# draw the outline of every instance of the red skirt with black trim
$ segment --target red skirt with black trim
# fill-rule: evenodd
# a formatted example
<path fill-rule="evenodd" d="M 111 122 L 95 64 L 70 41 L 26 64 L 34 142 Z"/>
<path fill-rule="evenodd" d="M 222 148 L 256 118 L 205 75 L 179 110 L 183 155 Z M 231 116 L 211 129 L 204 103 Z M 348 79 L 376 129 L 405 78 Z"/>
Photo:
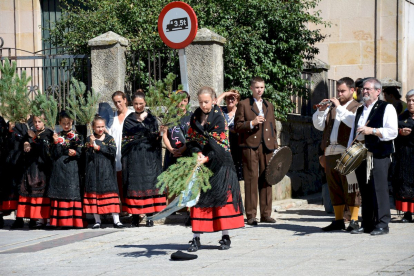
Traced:
<path fill-rule="evenodd" d="M 9 212 L 13 211 L 17 209 L 18 201 L 19 200 L 8 200 L 0 202 L 0 212 Z"/>
<path fill-rule="evenodd" d="M 48 219 L 50 216 L 50 199 L 46 197 L 33 197 L 19 196 L 19 198 L 16 217 L 22 218 L 39 219 Z"/>
<path fill-rule="evenodd" d="M 410 202 L 404 201 L 396 200 L 396 209 L 400 211 L 407 212 L 409 212 L 414 213 L 414 202 Z"/>
<path fill-rule="evenodd" d="M 85 193 L 83 201 L 83 209 L 84 213 L 95 214 L 103 214 L 120 213 L 120 201 L 119 197 L 117 193 L 109 193 L 101 195 L 94 193 Z"/>
<path fill-rule="evenodd" d="M 52 199 L 51 201 L 50 226 L 60 227 L 83 228 L 87 226 L 86 221 L 85 224 L 83 220 L 82 205 L 82 201 L 64 200 L 58 200 Z"/>
<path fill-rule="evenodd" d="M 191 209 L 191 214 L 192 232 L 214 232 L 223 230 L 227 230 L 241 228 L 245 226 L 244 222 L 244 218 L 241 207 L 237 212 L 233 205 L 231 193 L 228 198 L 226 206 L 218 207 L 201 208 L 193 207 Z"/>
<path fill-rule="evenodd" d="M 138 197 L 125 197 L 122 207 L 122 211 L 127 212 L 130 214 L 149 214 L 159 212 L 163 210 L 166 206 L 166 195 L 152 195 L 154 196 Z"/>

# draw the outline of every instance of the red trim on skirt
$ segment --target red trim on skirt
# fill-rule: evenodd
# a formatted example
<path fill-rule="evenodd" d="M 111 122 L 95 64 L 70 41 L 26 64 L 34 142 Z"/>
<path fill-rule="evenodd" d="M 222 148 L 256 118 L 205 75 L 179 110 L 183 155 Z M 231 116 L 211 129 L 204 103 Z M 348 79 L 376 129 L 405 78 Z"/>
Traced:
<path fill-rule="evenodd" d="M 215 232 L 217 231 L 234 229 L 244 227 L 244 216 L 240 209 L 237 213 L 233 205 L 232 196 L 230 195 L 227 202 L 226 206 L 218 207 L 201 208 L 191 207 L 191 216 L 192 232 Z"/>
<path fill-rule="evenodd" d="M 9 211 L 13 211 L 17 209 L 18 200 L 5 200 L 7 201 L 2 201 L 2 203 L 0 205 L 0 211 L 5 212 Z"/>
<path fill-rule="evenodd" d="M 120 213 L 120 201 L 119 197 L 117 193 L 109 193 L 101 195 L 94 193 L 85 193 L 83 201 L 83 212 L 91 214 L 101 214 Z"/>
<path fill-rule="evenodd" d="M 19 200 L 17 208 L 17 212 L 16 217 L 22 218 L 39 219 L 46 219 L 50 217 L 50 199 L 45 197 L 33 197 L 19 196 Z"/>
<path fill-rule="evenodd" d="M 122 211 L 127 212 L 130 214 L 149 214 L 162 211 L 166 206 L 166 196 L 162 195 L 153 195 L 155 196 L 141 197 L 136 197 L 132 198 L 126 197 L 122 207 Z"/>
<path fill-rule="evenodd" d="M 396 200 L 396 209 L 400 211 L 407 212 L 409 212 L 414 213 L 414 202 L 407 202 Z"/>
<path fill-rule="evenodd" d="M 52 199 L 51 201 L 50 226 L 60 227 L 83 228 L 87 226 L 87 223 L 83 221 L 82 205 L 82 201 L 60 200 L 56 200 Z"/>

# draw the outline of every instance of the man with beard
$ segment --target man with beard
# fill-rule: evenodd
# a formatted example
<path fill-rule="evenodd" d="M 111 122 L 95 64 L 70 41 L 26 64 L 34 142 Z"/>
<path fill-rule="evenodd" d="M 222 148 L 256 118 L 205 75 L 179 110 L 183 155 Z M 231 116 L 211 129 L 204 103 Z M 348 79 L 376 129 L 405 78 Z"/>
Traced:
<path fill-rule="evenodd" d="M 363 220 L 361 228 L 351 231 L 352 234 L 369 233 L 372 235 L 381 235 L 389 233 L 388 223 L 391 221 L 388 184 L 387 180 L 389 167 L 391 162 L 390 157 L 394 150 L 393 140 L 398 136 L 398 120 L 396 111 L 394 106 L 378 99 L 381 92 L 382 84 L 375 78 L 369 78 L 364 81 L 362 91 L 364 104 L 357 109 L 355 118 L 348 144 L 350 147 L 355 137 L 357 141 L 364 143 L 368 151 L 367 157 L 356 170 L 356 174 L 362 198 L 362 216 Z"/>

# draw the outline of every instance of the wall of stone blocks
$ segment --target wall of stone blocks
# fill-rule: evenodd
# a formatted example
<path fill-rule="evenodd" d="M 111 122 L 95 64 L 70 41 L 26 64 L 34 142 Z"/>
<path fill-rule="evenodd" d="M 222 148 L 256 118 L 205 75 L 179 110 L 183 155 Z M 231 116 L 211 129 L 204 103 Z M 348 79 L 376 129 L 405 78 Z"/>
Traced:
<path fill-rule="evenodd" d="M 312 117 L 308 116 L 303 116 L 295 114 L 289 114 L 287 120 L 287 121 L 282 122 L 282 128 L 280 140 L 282 146 L 285 145 L 289 146 L 293 155 L 291 167 L 287 175 L 289 179 L 284 181 L 290 181 L 292 197 L 302 196 L 314 193 L 320 191 L 323 183 L 325 183 L 325 176 L 322 168 L 319 163 L 319 148 L 323 133 L 313 128 Z"/>

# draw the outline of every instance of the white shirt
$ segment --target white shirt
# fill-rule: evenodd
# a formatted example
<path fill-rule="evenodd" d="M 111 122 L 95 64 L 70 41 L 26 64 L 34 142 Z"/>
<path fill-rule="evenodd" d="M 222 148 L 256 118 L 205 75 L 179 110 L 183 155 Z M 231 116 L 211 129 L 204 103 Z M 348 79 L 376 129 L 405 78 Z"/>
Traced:
<path fill-rule="evenodd" d="M 263 107 L 263 99 L 258 100 L 255 98 L 253 98 L 257 107 L 258 107 L 259 112 L 259 116 L 260 115 L 264 116 Z M 255 127 L 252 125 L 252 121 L 250 121 L 250 128 L 252 129 Z"/>
<path fill-rule="evenodd" d="M 376 128 L 381 133 L 382 137 L 377 137 L 382 141 L 388 141 L 392 140 L 396 138 L 398 134 L 398 116 L 394 107 L 392 104 L 388 104 L 385 109 L 383 120 L 383 128 Z M 356 125 L 357 130 L 360 127 L 365 126 L 369 115 L 376 101 L 369 105 L 368 107 L 364 105 L 363 107 L 363 111 Z M 349 136 L 348 147 L 349 147 L 354 139 L 353 135 L 354 129 L 355 124 L 353 124 L 350 137 Z M 365 140 L 365 135 L 359 134 L 357 136 L 357 140 Z"/>
<path fill-rule="evenodd" d="M 122 167 L 121 158 L 122 157 L 121 153 L 122 137 L 122 133 L 124 121 L 125 119 L 120 123 L 118 118 L 118 114 L 116 110 L 114 113 L 114 118 L 113 123 L 110 129 L 109 128 L 109 133 L 114 139 L 117 147 L 116 156 L 116 171 L 122 171 Z M 134 112 L 128 108 L 125 118 L 131 113 Z"/>
<path fill-rule="evenodd" d="M 338 136 L 338 132 L 341 121 L 342 122 L 349 127 L 352 128 L 353 123 L 355 118 L 355 113 L 346 109 L 352 100 L 346 103 L 345 105 L 341 105 L 336 108 L 336 116 L 334 120 L 334 123 L 330 137 L 330 145 L 337 145 Z M 326 118 L 330 109 L 328 108 L 324 111 L 319 111 L 319 108 L 313 115 L 313 124 L 316 129 L 323 131 L 325 127 Z"/>

